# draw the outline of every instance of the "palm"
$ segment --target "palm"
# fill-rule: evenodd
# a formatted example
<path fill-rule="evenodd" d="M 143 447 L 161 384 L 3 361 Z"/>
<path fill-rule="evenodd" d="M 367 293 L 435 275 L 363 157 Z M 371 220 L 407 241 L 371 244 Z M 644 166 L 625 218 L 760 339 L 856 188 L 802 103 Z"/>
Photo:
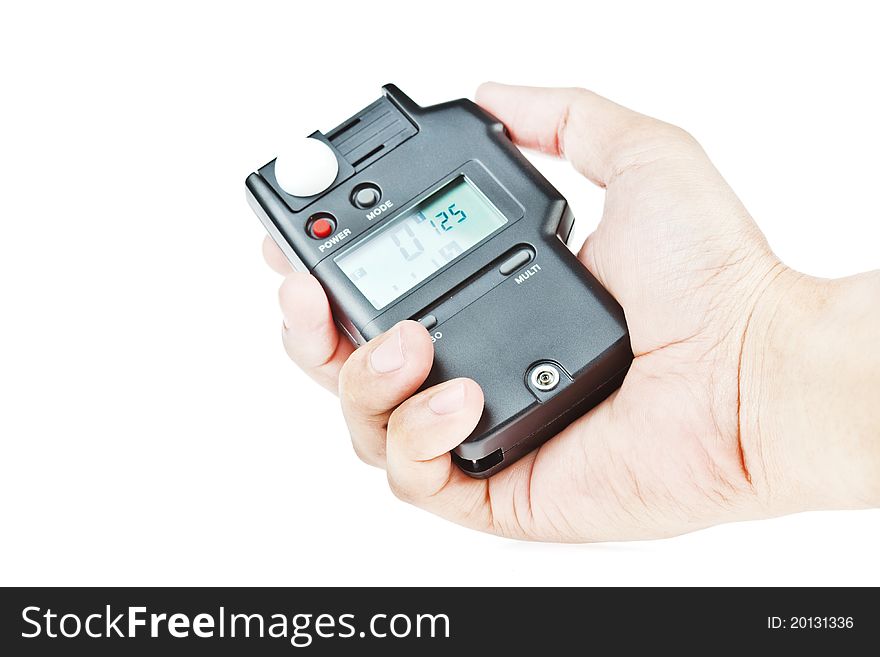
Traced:
<path fill-rule="evenodd" d="M 576 540 L 673 534 L 710 523 L 720 508 L 734 513 L 750 483 L 738 436 L 737 369 L 744 318 L 736 312 L 748 308 L 757 272 L 770 265 L 759 262 L 768 249 L 747 214 L 716 172 L 704 164 L 688 178 L 713 191 L 711 208 L 697 201 L 684 205 L 676 187 L 652 176 L 651 167 L 622 172 L 607 189 L 606 216 L 579 256 L 624 306 L 636 358 L 622 388 L 588 416 L 577 421 L 534 454 L 527 479 L 515 470 L 489 488 L 499 500 L 522 497 L 525 484 L 529 504 L 509 505 L 493 502 L 494 508 L 514 510 L 514 518 L 494 518 L 512 532 L 543 539 Z M 640 204 L 632 200 L 651 199 L 651 203 Z"/>

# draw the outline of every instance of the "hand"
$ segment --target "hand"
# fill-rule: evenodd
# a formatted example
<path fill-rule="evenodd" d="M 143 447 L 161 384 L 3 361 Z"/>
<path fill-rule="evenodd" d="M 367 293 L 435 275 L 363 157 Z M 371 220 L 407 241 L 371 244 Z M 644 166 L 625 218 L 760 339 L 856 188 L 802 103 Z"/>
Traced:
<path fill-rule="evenodd" d="M 322 287 L 309 274 L 289 273 L 281 288 L 285 345 L 292 359 L 323 385 L 339 393 L 355 450 L 364 461 L 387 469 L 389 484 L 399 497 L 461 524 L 510 537 L 558 541 L 620 540 L 668 536 L 722 522 L 779 514 L 828 504 L 851 505 L 855 488 L 866 498 L 876 493 L 869 480 L 877 471 L 866 468 L 847 485 L 839 485 L 840 476 L 824 477 L 809 441 L 796 441 L 786 431 L 762 432 L 762 413 L 762 403 L 780 390 L 766 383 L 783 378 L 790 359 L 768 374 L 776 356 L 766 355 L 771 336 L 791 337 L 776 319 L 780 306 L 813 295 L 820 284 L 788 269 L 774 256 L 757 226 L 693 138 L 681 129 L 630 111 L 585 90 L 512 87 L 489 83 L 479 89 L 476 101 L 506 124 L 515 143 L 568 159 L 587 179 L 607 189 L 603 219 L 580 251 L 580 259 L 625 309 L 635 358 L 621 390 L 534 452 L 488 480 L 472 480 L 453 466 L 448 453 L 474 429 L 482 410 L 482 391 L 474 381 L 458 378 L 412 396 L 431 369 L 433 351 L 428 333 L 415 322 L 404 322 L 356 351 L 335 329 Z M 283 273 L 290 271 L 277 248 L 267 240 L 264 251 L 270 264 Z M 821 458 L 847 468 L 843 452 L 829 449 Z M 816 315 L 805 309 L 800 315 L 812 321 Z"/>

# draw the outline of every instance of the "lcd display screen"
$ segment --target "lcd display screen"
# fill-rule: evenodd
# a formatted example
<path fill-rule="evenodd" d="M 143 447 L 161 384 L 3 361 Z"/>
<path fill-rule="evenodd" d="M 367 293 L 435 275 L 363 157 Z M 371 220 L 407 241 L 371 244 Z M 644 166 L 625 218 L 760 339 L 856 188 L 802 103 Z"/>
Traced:
<path fill-rule="evenodd" d="M 381 309 L 475 246 L 485 238 L 505 225 L 507 220 L 479 189 L 463 175 L 435 191 L 352 248 L 335 258 L 336 264 L 376 309 Z"/>

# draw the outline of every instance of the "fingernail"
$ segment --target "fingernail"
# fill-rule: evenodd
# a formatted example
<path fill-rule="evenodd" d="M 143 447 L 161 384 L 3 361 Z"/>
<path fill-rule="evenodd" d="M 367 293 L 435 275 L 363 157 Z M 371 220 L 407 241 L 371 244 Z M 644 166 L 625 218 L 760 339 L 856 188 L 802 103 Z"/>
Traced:
<path fill-rule="evenodd" d="M 380 373 L 388 373 L 399 369 L 403 366 L 405 361 L 402 342 L 399 330 L 395 330 L 395 334 L 391 335 L 372 352 L 370 359 L 373 369 Z"/>
<path fill-rule="evenodd" d="M 465 389 L 463 384 L 459 382 L 442 389 L 429 398 L 428 402 L 428 406 L 434 413 L 443 415 L 453 413 L 459 411 L 463 407 L 465 395 Z"/>

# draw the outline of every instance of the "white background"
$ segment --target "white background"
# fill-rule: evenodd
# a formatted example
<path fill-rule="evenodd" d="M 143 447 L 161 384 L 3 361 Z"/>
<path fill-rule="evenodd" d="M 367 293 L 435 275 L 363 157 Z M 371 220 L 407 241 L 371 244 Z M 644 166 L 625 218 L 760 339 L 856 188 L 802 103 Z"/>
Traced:
<path fill-rule="evenodd" d="M 714 3 L 530 2 L 350 3 L 311 0 L 285 3 L 72 3 L 7 3 L 0 16 L 3 100 L 0 106 L 0 389 L 0 584 L 406 584 L 879 584 L 880 511 L 819 513 L 720 527 L 671 540 L 624 544 L 565 546 L 513 542 L 463 530 L 393 499 L 382 474 L 354 457 L 334 398 L 309 382 L 283 355 L 275 294 L 279 279 L 260 260 L 261 227 L 244 201 L 244 176 L 273 157 L 283 136 L 327 129 L 378 97 L 380 84 L 393 81 L 422 105 L 470 95 L 481 80 L 586 86 L 631 107 L 679 124 L 699 138 L 787 263 L 815 275 L 840 276 L 878 267 L 877 155 L 880 151 L 877 19 L 856 3 L 736 3 L 722 11 Z M 582 240 L 601 217 L 602 195 L 561 164 L 534 157 L 539 167 L 570 201 L 578 218 L 575 240 Z"/>

